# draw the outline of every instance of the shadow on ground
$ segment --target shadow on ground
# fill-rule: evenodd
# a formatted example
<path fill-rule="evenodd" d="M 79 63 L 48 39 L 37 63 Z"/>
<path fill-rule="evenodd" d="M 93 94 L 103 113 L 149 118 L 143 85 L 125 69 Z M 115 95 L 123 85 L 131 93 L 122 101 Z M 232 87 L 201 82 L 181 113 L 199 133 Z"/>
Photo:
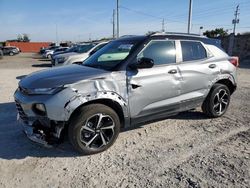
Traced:
<path fill-rule="evenodd" d="M 0 103 L 0 123 L 1 121 L 0 128 L 0 158 L 9 160 L 14 159 L 22 159 L 30 156 L 35 157 L 70 157 L 79 156 L 79 154 L 74 151 L 72 147 L 67 140 L 62 144 L 59 145 L 52 148 L 46 148 L 30 141 L 25 135 L 22 130 L 22 126 L 17 122 L 16 118 L 17 114 L 14 102 L 8 103 Z M 203 113 L 194 111 L 187 111 L 189 112 L 184 112 L 174 116 L 168 118 L 173 119 L 187 119 L 191 120 L 204 119 L 207 117 Z M 153 121 L 142 124 L 138 124 L 135 128 L 133 128 L 122 130 L 122 132 L 125 132 L 145 126 L 150 123 L 156 122 L 157 121 Z M 166 120 L 166 117 L 159 120 Z"/>

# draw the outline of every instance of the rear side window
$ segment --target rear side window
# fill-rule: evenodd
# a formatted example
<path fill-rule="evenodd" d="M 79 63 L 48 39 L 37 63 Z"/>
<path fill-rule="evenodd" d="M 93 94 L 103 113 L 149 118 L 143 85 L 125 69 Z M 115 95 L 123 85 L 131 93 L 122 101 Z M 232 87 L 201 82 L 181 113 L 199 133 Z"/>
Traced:
<path fill-rule="evenodd" d="M 181 41 L 182 54 L 183 60 L 184 61 L 189 61 L 203 59 L 207 58 L 207 54 L 205 49 L 201 43 L 200 42 L 188 41 Z"/>
<path fill-rule="evenodd" d="M 173 41 L 151 41 L 146 47 L 143 51 L 139 53 L 137 59 L 144 57 L 149 58 L 154 60 L 154 64 L 157 65 L 168 64 L 177 62 L 176 61 L 176 53 L 175 42 Z"/>

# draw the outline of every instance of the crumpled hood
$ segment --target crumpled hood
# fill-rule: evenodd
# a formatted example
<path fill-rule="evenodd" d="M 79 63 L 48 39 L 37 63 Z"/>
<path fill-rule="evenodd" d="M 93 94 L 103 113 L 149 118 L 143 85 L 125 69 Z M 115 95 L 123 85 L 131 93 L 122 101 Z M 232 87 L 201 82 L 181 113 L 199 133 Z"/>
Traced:
<path fill-rule="evenodd" d="M 109 72 L 104 70 L 98 69 L 93 68 L 80 65 L 68 65 L 70 66 L 65 66 L 57 68 L 49 69 L 33 73 L 27 76 L 19 82 L 19 85 L 24 88 L 30 89 L 37 88 L 53 88 L 64 85 L 69 84 L 70 84 L 86 79 L 92 79 L 100 77 L 104 77 L 104 74 L 108 74 Z"/>

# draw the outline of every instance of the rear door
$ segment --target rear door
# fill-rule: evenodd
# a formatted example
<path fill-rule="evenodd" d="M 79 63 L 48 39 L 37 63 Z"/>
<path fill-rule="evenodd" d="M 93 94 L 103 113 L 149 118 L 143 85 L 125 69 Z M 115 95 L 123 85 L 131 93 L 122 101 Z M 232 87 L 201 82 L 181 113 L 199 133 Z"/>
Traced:
<path fill-rule="evenodd" d="M 176 54 L 175 41 L 165 40 L 153 40 L 148 43 L 141 52 L 137 55 L 137 59 L 144 57 L 149 58 L 154 60 L 154 66 L 151 68 L 143 69 L 139 69 L 135 71 L 127 71 L 129 101 L 130 113 L 133 123 L 143 121 L 150 117 L 152 119 L 158 116 L 175 111 L 178 111 L 180 106 L 179 105 L 178 95 L 180 94 L 180 76 L 177 69 L 176 58 Z"/>
<path fill-rule="evenodd" d="M 203 101 L 210 89 L 212 82 L 219 72 L 219 69 L 215 62 L 211 61 L 211 54 L 207 51 L 202 42 L 198 41 L 179 41 L 182 53 L 181 52 L 182 57 L 182 61 L 179 63 L 178 67 L 182 78 L 181 85 L 181 96 L 182 108 L 187 109 L 197 106 Z"/>

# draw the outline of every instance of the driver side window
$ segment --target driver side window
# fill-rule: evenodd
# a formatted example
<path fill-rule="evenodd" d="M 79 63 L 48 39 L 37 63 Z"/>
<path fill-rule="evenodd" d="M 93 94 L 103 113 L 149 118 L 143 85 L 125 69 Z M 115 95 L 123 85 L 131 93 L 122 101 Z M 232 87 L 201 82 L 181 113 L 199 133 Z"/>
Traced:
<path fill-rule="evenodd" d="M 146 47 L 138 54 L 137 59 L 139 59 L 143 57 L 152 59 L 153 60 L 155 65 L 162 65 L 167 64 L 176 63 L 176 54 L 175 41 L 150 41 Z"/>

